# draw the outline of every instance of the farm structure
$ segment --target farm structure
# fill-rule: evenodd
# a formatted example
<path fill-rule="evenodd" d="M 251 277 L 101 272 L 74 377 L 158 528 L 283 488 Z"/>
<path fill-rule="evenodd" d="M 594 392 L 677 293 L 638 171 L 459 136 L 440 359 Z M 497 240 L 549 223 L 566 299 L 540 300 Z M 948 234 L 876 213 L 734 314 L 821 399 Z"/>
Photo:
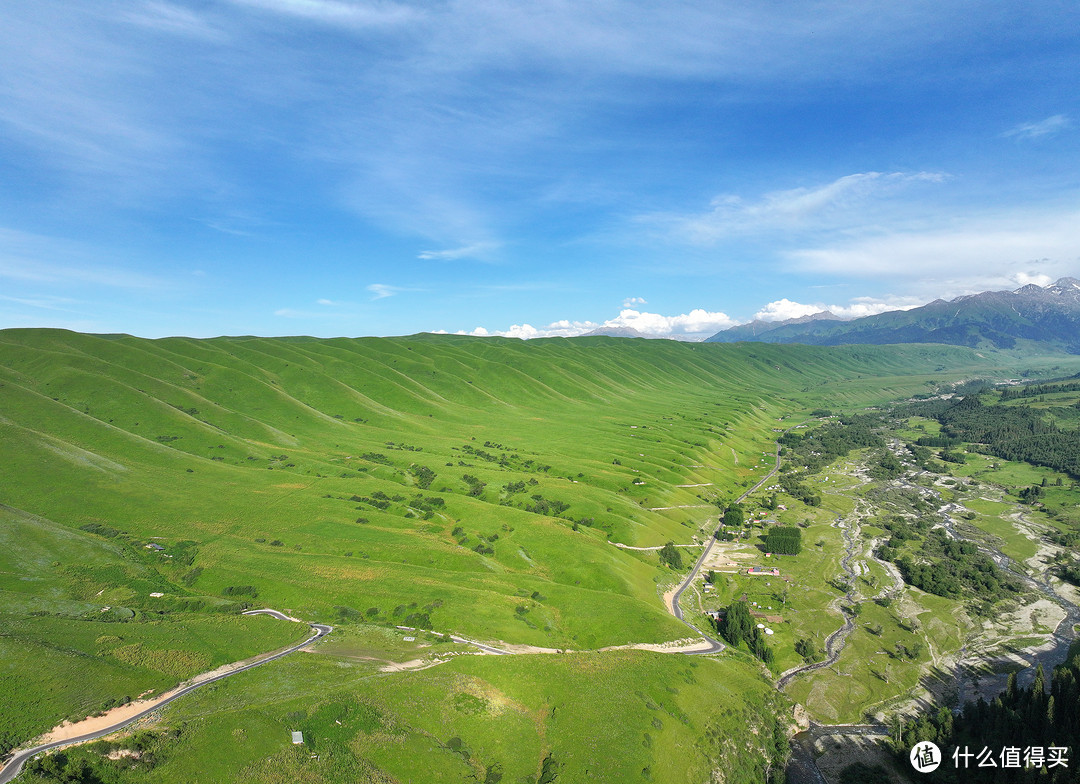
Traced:
<path fill-rule="evenodd" d="M 780 572 L 778 568 L 769 568 L 754 566 L 747 569 L 747 574 L 753 576 L 773 576 L 780 577 Z"/>

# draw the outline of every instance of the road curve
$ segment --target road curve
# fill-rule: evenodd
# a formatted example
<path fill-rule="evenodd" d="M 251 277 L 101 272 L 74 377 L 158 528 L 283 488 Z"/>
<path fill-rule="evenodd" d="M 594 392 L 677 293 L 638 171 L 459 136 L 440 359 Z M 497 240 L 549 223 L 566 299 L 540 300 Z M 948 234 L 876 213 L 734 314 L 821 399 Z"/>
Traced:
<path fill-rule="evenodd" d="M 163 699 L 154 702 L 148 708 L 103 729 L 68 739 L 47 743 L 14 753 L 0 771 L 0 784 L 6 784 L 15 778 L 29 759 L 38 754 L 62 747 L 94 740 L 111 734 L 129 725 L 175 700 L 203 686 L 283 657 L 302 649 L 331 632 L 334 628 L 325 624 L 308 623 L 314 633 L 303 642 L 272 654 L 266 657 L 199 682 L 180 688 Z M 264 609 L 244 612 L 245 615 L 265 614 L 281 620 L 304 622 L 275 610 Z"/>
<path fill-rule="evenodd" d="M 695 564 L 683 582 L 673 595 L 670 610 L 675 617 L 685 622 L 679 602 L 682 594 L 690 585 L 699 572 L 701 566 L 709 555 L 716 540 L 716 535 L 721 523 L 718 522 L 717 527 L 709 537 L 707 545 Z M 739 503 L 762 486 L 776 474 L 781 464 L 779 443 L 775 446 L 775 466 L 752 487 L 746 491 L 736 499 L 735 503 Z"/>

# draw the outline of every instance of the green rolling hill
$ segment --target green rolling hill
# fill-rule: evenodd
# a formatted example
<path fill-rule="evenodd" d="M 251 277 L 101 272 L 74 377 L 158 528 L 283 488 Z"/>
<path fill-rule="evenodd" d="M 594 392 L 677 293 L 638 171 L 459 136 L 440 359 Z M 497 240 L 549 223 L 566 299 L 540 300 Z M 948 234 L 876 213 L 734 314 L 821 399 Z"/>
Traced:
<path fill-rule="evenodd" d="M 653 546 L 700 537 L 722 503 L 756 481 L 783 417 L 800 417 L 816 406 L 853 407 L 926 391 L 950 379 L 1016 373 L 1015 365 L 962 348 L 938 346 L 841 347 L 691 344 L 598 337 L 529 341 L 426 335 L 383 339 L 239 338 L 149 340 L 45 330 L 0 331 L 0 494 L 4 524 L 19 544 L 0 564 L 1 643 L 11 664 L 0 679 L 6 700 L 33 707 L 1 728 L 10 744 L 100 703 L 177 681 L 197 667 L 281 645 L 299 632 L 234 615 L 239 603 L 287 609 L 314 622 L 425 626 L 478 639 L 578 650 L 684 638 L 688 630 L 665 612 L 659 593 L 677 578 L 651 551 L 630 551 L 612 545 Z M 47 660 L 36 681 L 79 682 L 79 688 L 36 703 L 24 671 Z M 98 678 L 89 691 L 79 678 L 91 672 Z M 207 641 L 223 623 L 219 644 Z"/>

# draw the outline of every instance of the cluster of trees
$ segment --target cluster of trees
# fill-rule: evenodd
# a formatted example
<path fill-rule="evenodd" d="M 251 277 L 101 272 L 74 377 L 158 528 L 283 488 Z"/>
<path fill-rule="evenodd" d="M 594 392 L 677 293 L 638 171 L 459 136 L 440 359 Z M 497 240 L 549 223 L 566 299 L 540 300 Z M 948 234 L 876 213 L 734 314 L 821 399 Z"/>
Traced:
<path fill-rule="evenodd" d="M 745 521 L 745 512 L 743 507 L 739 503 L 735 503 L 728 506 L 725 511 L 722 520 L 724 526 L 731 527 L 741 527 Z"/>
<path fill-rule="evenodd" d="M 930 593 L 953 599 L 963 596 L 974 596 L 991 603 L 1020 591 L 1020 585 L 1003 574 L 988 556 L 979 553 L 975 545 L 969 542 L 953 540 L 941 529 L 933 529 L 926 538 L 923 553 L 927 555 L 927 560 L 917 563 L 906 557 L 897 558 L 895 562 L 907 583 Z"/>
<path fill-rule="evenodd" d="M 525 507 L 526 511 L 536 514 L 551 516 L 557 516 L 561 514 L 569 508 L 570 504 L 562 501 L 551 499 L 545 499 L 540 493 L 531 495 L 532 503 L 527 503 Z"/>
<path fill-rule="evenodd" d="M 1080 478 L 1080 431 L 1064 430 L 1038 412 L 1027 408 L 985 405 L 979 397 L 969 396 L 935 414 L 945 435 L 965 442 L 983 444 L 990 453 L 1007 460 L 1022 461 L 1064 472 L 1076 478 Z"/>
<path fill-rule="evenodd" d="M 930 521 L 926 518 L 921 517 L 910 520 L 900 515 L 893 515 L 879 522 L 881 526 L 890 532 L 890 537 L 877 551 L 878 557 L 884 560 L 895 561 L 897 557 L 897 551 L 905 541 L 919 541 L 930 528 Z"/>
<path fill-rule="evenodd" d="M 487 484 L 471 474 L 463 474 L 462 479 L 469 488 L 466 495 L 473 497 L 480 497 Z"/>
<path fill-rule="evenodd" d="M 670 568 L 677 571 L 683 569 L 683 563 L 681 554 L 679 550 L 670 540 L 659 550 L 659 558 L 661 562 Z"/>
<path fill-rule="evenodd" d="M 802 483 L 796 475 L 789 473 L 782 473 L 779 479 L 779 483 L 784 492 L 798 500 L 809 506 L 820 506 L 822 500 L 821 495 Z"/>
<path fill-rule="evenodd" d="M 421 490 L 425 490 L 429 489 L 437 474 L 431 469 L 426 466 L 414 464 L 410 466 L 409 471 L 415 478 L 418 486 Z"/>
<path fill-rule="evenodd" d="M 355 495 L 351 496 L 349 500 L 358 503 L 363 503 L 378 509 L 383 510 L 388 509 L 391 504 L 390 499 L 385 494 L 380 491 L 375 491 L 371 497 Z"/>
<path fill-rule="evenodd" d="M 1062 579 L 1076 586 L 1080 586 L 1080 561 L 1074 561 L 1062 565 L 1058 568 L 1057 573 Z"/>
<path fill-rule="evenodd" d="M 723 618 L 716 623 L 717 632 L 733 647 L 739 647 L 744 641 L 751 652 L 768 666 L 774 662 L 774 652 L 766 643 L 766 636 L 757 626 L 750 612 L 747 602 L 740 600 L 734 602 L 726 608 Z"/>
<path fill-rule="evenodd" d="M 87 746 L 62 750 L 39 756 L 29 761 L 24 768 L 24 777 L 32 781 L 68 784 L 112 784 L 116 782 L 127 782 L 138 779 L 165 761 L 165 752 L 179 737 L 181 732 L 178 728 L 161 732 L 140 731 L 127 738 L 115 741 L 99 740 Z M 134 753 L 109 759 L 109 753 L 121 750 Z"/>
<path fill-rule="evenodd" d="M 828 423 L 802 434 L 791 430 L 780 437 L 779 442 L 812 473 L 826 466 L 841 457 L 847 456 L 852 450 L 867 447 L 884 447 L 884 439 L 875 431 L 881 424 L 881 418 L 873 415 L 850 415 Z"/>
<path fill-rule="evenodd" d="M 887 480 L 896 478 L 902 475 L 904 471 L 903 465 L 896 455 L 888 450 L 881 450 L 870 464 L 868 473 L 872 478 L 882 480 Z"/>
<path fill-rule="evenodd" d="M 797 527 L 776 526 L 769 530 L 765 538 L 765 546 L 768 552 L 791 555 L 796 555 L 801 552 L 802 544 L 801 530 Z"/>
<path fill-rule="evenodd" d="M 452 447 L 452 449 L 463 452 L 470 456 L 475 457 L 490 463 L 496 463 L 501 467 L 506 468 L 514 465 L 526 470 L 541 472 L 549 472 L 552 465 L 540 464 L 530 458 L 522 460 L 519 454 L 515 453 L 509 454 L 502 452 L 495 454 L 475 447 L 467 443 L 459 447 Z M 484 447 L 498 449 L 507 449 L 500 444 L 486 441 Z M 459 465 L 467 465 L 464 463 L 459 461 Z"/>
<path fill-rule="evenodd" d="M 1027 384 L 1003 388 L 1000 393 L 1000 401 L 1006 401 L 1023 398 L 1036 397 L 1047 394 L 1080 391 L 1080 381 L 1067 381 L 1050 384 Z"/>
<path fill-rule="evenodd" d="M 418 510 L 422 513 L 424 519 L 431 519 L 438 510 L 445 508 L 445 500 L 439 496 L 427 496 L 417 493 L 410 502 L 410 506 Z"/>
<path fill-rule="evenodd" d="M 805 638 L 801 638 L 795 642 L 795 651 L 803 658 L 806 663 L 815 663 L 824 660 L 825 656 L 825 651 L 812 640 Z"/>
<path fill-rule="evenodd" d="M 1006 689 L 991 701 L 968 702 L 960 713 L 955 715 L 944 707 L 905 726 L 901 737 L 899 722 L 894 723 L 891 746 L 906 768 L 910 748 L 918 742 L 931 741 L 940 747 L 946 760 L 935 772 L 921 775 L 920 780 L 931 782 L 978 782 L 982 784 L 1005 782 L 1052 784 L 1076 781 L 1077 753 L 1080 742 L 1080 647 L 1074 644 L 1067 662 L 1055 668 L 1049 692 L 1042 664 L 1037 667 L 1033 683 L 1029 688 L 1018 688 L 1015 672 L 1010 675 Z M 1001 753 L 1007 748 L 1016 749 L 1020 766 L 1002 767 Z M 985 748 L 991 750 L 996 767 L 979 766 L 978 754 Z M 1064 748 L 1065 765 L 1050 765 L 1051 747 Z M 964 750 L 972 754 L 965 770 L 963 757 L 955 767 L 952 758 L 953 749 Z M 1026 752 L 1030 749 L 1040 749 L 1043 765 L 1024 764 L 1031 761 Z"/>

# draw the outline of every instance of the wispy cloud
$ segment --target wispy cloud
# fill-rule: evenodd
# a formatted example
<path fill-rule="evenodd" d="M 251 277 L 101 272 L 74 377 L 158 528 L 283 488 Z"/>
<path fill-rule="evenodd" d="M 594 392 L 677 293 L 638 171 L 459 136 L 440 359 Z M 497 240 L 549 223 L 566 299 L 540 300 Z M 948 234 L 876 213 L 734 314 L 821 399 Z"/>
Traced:
<path fill-rule="evenodd" d="M 75 313 L 80 312 L 68 306 L 79 303 L 79 301 L 72 298 L 49 295 L 45 295 L 33 297 L 14 297 L 0 294 L 0 301 L 8 302 L 38 309 Z"/>
<path fill-rule="evenodd" d="M 297 320 L 307 320 L 323 322 L 345 320 L 343 319 L 351 318 L 354 314 L 340 310 L 330 310 L 326 309 L 312 310 L 297 308 L 290 308 L 286 307 L 275 310 L 272 314 L 278 317 Z"/>
<path fill-rule="evenodd" d="M 230 38 L 221 26 L 212 23 L 209 19 L 175 3 L 162 0 L 150 0 L 127 9 L 121 18 L 131 23 L 163 33 L 216 42 L 225 42 Z"/>
<path fill-rule="evenodd" d="M 816 274 L 824 273 L 858 279 L 883 279 L 916 281 L 922 290 L 954 291 L 958 294 L 1004 287 L 1019 280 L 1017 274 L 1055 278 L 1075 274 L 1080 261 L 1080 212 L 1073 209 L 1039 213 L 1027 210 L 979 216 L 962 222 L 954 221 L 946 228 L 900 231 L 884 231 L 784 252 L 790 270 Z"/>
<path fill-rule="evenodd" d="M 648 303 L 644 298 L 638 297 L 629 297 L 624 300 L 622 304 L 623 308 L 629 308 L 634 307 L 638 305 L 644 305 Z"/>
<path fill-rule="evenodd" d="M 491 242 L 479 242 L 457 248 L 440 250 L 429 250 L 420 252 L 416 258 L 424 260 L 430 260 L 447 261 L 465 259 L 469 259 L 485 261 L 490 259 L 491 253 L 499 247 L 499 243 Z"/>
<path fill-rule="evenodd" d="M 368 29 L 373 27 L 394 26 L 418 21 L 423 15 L 420 11 L 406 5 L 389 2 L 348 2 L 344 0 L 231 0 L 234 4 L 334 26 L 342 26 L 354 29 Z"/>
<path fill-rule="evenodd" d="M 1037 122 L 1020 124 L 1004 132 L 1001 136 L 1008 137 L 1013 137 L 1024 140 L 1035 139 L 1056 134 L 1071 127 L 1072 123 L 1066 115 L 1058 114 Z"/>
<path fill-rule="evenodd" d="M 48 237 L 0 227 L 0 277 L 22 282 L 45 283 L 66 286 L 90 285 L 112 288 L 143 290 L 168 288 L 170 284 L 165 279 L 119 267 L 102 264 L 95 258 L 98 254 L 79 243 L 68 240 Z"/>
<path fill-rule="evenodd" d="M 417 288 L 397 286 L 379 283 L 367 285 L 366 290 L 372 294 L 371 300 L 377 300 L 391 297 L 403 292 L 416 292 L 422 290 Z"/>
<path fill-rule="evenodd" d="M 844 176 L 826 184 L 770 192 L 753 201 L 734 194 L 721 195 L 713 199 L 707 212 L 682 215 L 672 214 L 657 214 L 641 216 L 639 221 L 664 227 L 673 238 L 706 244 L 728 237 L 774 231 L 779 229 L 816 228 L 862 221 L 861 214 L 868 202 L 886 198 L 902 187 L 916 183 L 941 183 L 947 179 L 947 175 L 935 172 L 864 172 Z"/>

